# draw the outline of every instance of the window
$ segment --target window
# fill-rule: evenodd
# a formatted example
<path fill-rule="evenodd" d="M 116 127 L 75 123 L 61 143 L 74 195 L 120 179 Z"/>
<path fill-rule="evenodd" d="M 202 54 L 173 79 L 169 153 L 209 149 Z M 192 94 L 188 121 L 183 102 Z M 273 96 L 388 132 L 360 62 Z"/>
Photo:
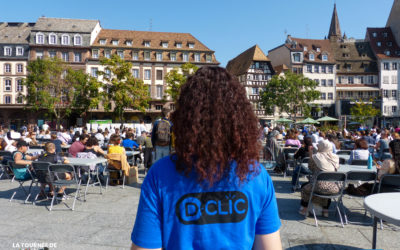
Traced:
<path fill-rule="evenodd" d="M 308 50 L 307 46 L 304 46 L 303 51 L 307 51 Z"/>
<path fill-rule="evenodd" d="M 17 64 L 17 73 L 23 73 L 23 64 Z"/>
<path fill-rule="evenodd" d="M 171 51 L 170 56 L 170 60 L 172 61 L 176 61 L 176 53 L 172 53 Z"/>
<path fill-rule="evenodd" d="M 397 84 L 397 76 L 395 75 L 394 74 L 391 78 L 391 83 L 393 84 Z"/>
<path fill-rule="evenodd" d="M 211 61 L 212 63 L 212 56 L 208 54 L 207 56 L 206 54 L 206 62 L 210 63 Z"/>
<path fill-rule="evenodd" d="M 74 62 L 81 62 L 81 53 L 77 52 L 75 52 L 74 55 Z"/>
<path fill-rule="evenodd" d="M 196 53 L 194 56 L 195 62 L 200 62 L 200 54 Z"/>
<path fill-rule="evenodd" d="M 82 45 L 82 39 L 81 35 L 75 35 L 74 38 L 74 45 Z"/>
<path fill-rule="evenodd" d="M 321 86 L 325 87 L 326 85 L 326 81 L 327 80 L 323 79 L 321 81 Z"/>
<path fill-rule="evenodd" d="M 333 85 L 333 81 L 334 80 L 330 79 L 328 81 L 328 86 L 332 87 Z"/>
<path fill-rule="evenodd" d="M 293 56 L 293 61 L 296 62 L 300 62 L 301 61 L 301 57 L 300 53 L 294 53 Z"/>
<path fill-rule="evenodd" d="M 388 34 L 389 33 L 385 32 L 383 33 L 383 37 L 387 38 Z"/>
<path fill-rule="evenodd" d="M 327 66 L 323 65 L 321 67 L 321 73 L 326 73 L 326 67 Z"/>
<path fill-rule="evenodd" d="M 182 43 L 176 43 L 176 48 L 182 48 Z"/>
<path fill-rule="evenodd" d="M 12 48 L 10 47 L 4 47 L 4 55 L 7 56 L 11 56 L 12 52 Z"/>
<path fill-rule="evenodd" d="M 162 42 L 162 44 L 161 44 L 163 48 L 168 48 L 168 42 Z"/>
<path fill-rule="evenodd" d="M 390 51 L 389 50 L 385 50 L 384 54 L 385 52 L 385 55 L 390 56 Z"/>
<path fill-rule="evenodd" d="M 49 44 L 57 44 L 57 35 L 53 33 L 49 34 Z"/>
<path fill-rule="evenodd" d="M 43 52 L 41 51 L 36 51 L 36 58 L 39 59 L 43 59 Z"/>
<path fill-rule="evenodd" d="M 307 65 L 307 72 L 312 73 L 312 65 Z"/>
<path fill-rule="evenodd" d="M 66 62 L 70 61 L 69 60 L 69 53 L 67 52 L 62 52 L 62 60 Z"/>
<path fill-rule="evenodd" d="M 124 51 L 122 50 L 118 50 L 117 53 L 118 56 L 122 59 L 124 59 Z"/>
<path fill-rule="evenodd" d="M 109 50 L 105 50 L 104 52 L 104 56 L 107 58 L 111 58 L 111 51 Z"/>
<path fill-rule="evenodd" d="M 4 64 L 4 72 L 7 73 L 11 73 L 11 64 Z"/>
<path fill-rule="evenodd" d="M 364 83 L 364 77 L 363 76 L 359 76 L 358 79 L 359 83 L 362 84 Z"/>
<path fill-rule="evenodd" d="M 150 47 L 150 41 L 144 41 L 144 46 L 146 47 Z"/>
<path fill-rule="evenodd" d="M 16 99 L 16 103 L 18 104 L 22 104 L 23 102 L 23 96 L 21 95 L 19 96 L 17 96 Z"/>
<path fill-rule="evenodd" d="M 134 60 L 138 60 L 138 52 L 133 52 L 132 55 L 132 59 Z"/>
<path fill-rule="evenodd" d="M 10 92 L 11 90 L 12 92 L 12 86 L 11 79 L 5 79 L 4 82 L 4 91 Z"/>
<path fill-rule="evenodd" d="M 184 62 L 190 61 L 189 60 L 189 58 L 188 53 L 183 53 L 182 57 Z"/>
<path fill-rule="evenodd" d="M 156 70 L 156 80 L 163 80 L 163 71 L 161 70 Z"/>
<path fill-rule="evenodd" d="M 96 58 L 95 59 L 99 58 L 99 50 L 95 49 L 97 50 L 92 50 L 92 58 Z"/>
<path fill-rule="evenodd" d="M 309 60 L 314 61 L 315 59 L 315 58 L 314 54 L 309 54 Z"/>
<path fill-rule="evenodd" d="M 374 76 L 370 76 L 368 77 L 369 79 L 369 83 L 372 84 L 374 83 Z"/>
<path fill-rule="evenodd" d="M 377 37 L 377 33 L 375 32 L 372 33 L 372 34 L 375 39 Z"/>
<path fill-rule="evenodd" d="M 147 80 L 151 80 L 151 70 L 147 69 L 145 70 L 144 71 L 144 79 Z"/>
<path fill-rule="evenodd" d="M 156 110 L 162 110 L 163 106 L 164 105 L 156 105 Z"/>
<path fill-rule="evenodd" d="M 319 79 L 315 79 L 314 81 L 319 85 L 320 83 Z"/>
<path fill-rule="evenodd" d="M 163 86 L 157 85 L 156 88 L 157 93 L 156 94 L 157 99 L 158 98 L 162 98 L 163 94 Z"/>
<path fill-rule="evenodd" d="M 381 42 L 377 42 L 377 46 L 380 47 L 381 47 Z"/>
<path fill-rule="evenodd" d="M 328 73 L 333 73 L 333 66 L 331 65 L 332 66 L 328 66 Z"/>
<path fill-rule="evenodd" d="M 348 93 L 347 91 L 347 96 L 351 98 L 353 97 L 353 92 L 349 91 Z"/>
<path fill-rule="evenodd" d="M 64 34 L 63 36 L 62 34 L 62 38 L 61 43 L 64 45 L 69 45 L 70 43 L 70 37 L 68 35 Z"/>
<path fill-rule="evenodd" d="M 156 60 L 158 61 L 162 61 L 163 59 L 162 52 L 157 52 L 156 55 Z"/>
<path fill-rule="evenodd" d="M 383 76 L 383 84 L 389 84 L 389 76 Z"/>
<path fill-rule="evenodd" d="M 112 45 L 117 46 L 119 43 L 119 41 L 117 40 L 113 40 L 111 41 Z"/>
<path fill-rule="evenodd" d="M 319 65 L 315 65 L 314 67 L 314 71 L 315 73 L 319 73 Z"/>
<path fill-rule="evenodd" d="M 326 93 L 321 93 L 321 98 L 322 100 L 326 100 Z"/>
<path fill-rule="evenodd" d="M 349 76 L 348 79 L 348 83 L 350 84 L 354 84 L 354 77 L 353 76 Z"/>
<path fill-rule="evenodd" d="M 24 48 L 22 47 L 17 47 L 16 50 L 16 55 L 19 56 L 23 56 L 24 52 Z"/>
<path fill-rule="evenodd" d="M 19 78 L 16 82 L 16 88 L 17 92 L 23 92 L 23 86 L 21 78 L 20 80 Z"/>
<path fill-rule="evenodd" d="M 388 98 L 388 90 L 383 90 L 383 96 L 386 98 Z"/>
<path fill-rule="evenodd" d="M 259 88 L 257 88 L 253 87 L 252 90 L 252 94 L 254 95 L 258 95 L 259 93 Z"/>
<path fill-rule="evenodd" d="M 7 104 L 11 104 L 11 96 L 10 95 L 6 95 L 5 97 L 4 95 L 4 103 Z"/>
<path fill-rule="evenodd" d="M 139 69 L 133 69 L 132 72 L 132 76 L 136 78 L 139 78 Z"/>
<path fill-rule="evenodd" d="M 392 98 L 396 99 L 397 97 L 397 90 L 392 90 L 392 96 L 391 94 Z"/>
<path fill-rule="evenodd" d="M 126 43 L 127 46 L 132 46 L 132 41 L 131 40 L 127 40 Z"/>
<path fill-rule="evenodd" d="M 316 50 L 318 52 L 320 52 L 321 51 L 319 47 L 317 47 Z"/>
<path fill-rule="evenodd" d="M 112 77 L 111 76 L 111 70 L 106 68 L 104 71 L 105 76 L 108 78 Z"/>
<path fill-rule="evenodd" d="M 322 55 L 322 61 L 328 61 L 328 55 L 324 55 L 326 54 Z"/>
<path fill-rule="evenodd" d="M 106 43 L 106 39 L 100 39 L 99 42 L 101 45 L 105 45 Z"/>
<path fill-rule="evenodd" d="M 397 70 L 398 68 L 398 66 L 396 62 L 395 62 L 393 63 L 392 64 L 392 70 Z"/>
<path fill-rule="evenodd" d="M 333 100 L 333 93 L 328 93 L 328 100 Z"/>
<path fill-rule="evenodd" d="M 387 42 L 387 46 L 391 47 L 393 45 L 392 42 Z"/>
<path fill-rule="evenodd" d="M 44 35 L 41 33 L 37 33 L 36 36 L 36 43 L 39 44 L 44 44 Z"/>
<path fill-rule="evenodd" d="M 342 77 L 340 75 L 338 78 L 338 83 L 341 84 L 342 82 Z"/>
<path fill-rule="evenodd" d="M 54 51 L 50 51 L 48 52 L 49 54 L 50 59 L 51 58 L 55 58 L 56 56 L 56 52 Z"/>
<path fill-rule="evenodd" d="M 194 48 L 194 43 L 188 43 L 188 47 L 190 48 Z"/>
<path fill-rule="evenodd" d="M 92 77 L 96 77 L 97 79 L 98 75 L 98 68 L 94 67 L 92 68 L 91 69 L 91 75 Z"/>
<path fill-rule="evenodd" d="M 150 52 L 149 51 L 145 51 L 144 54 L 144 60 L 150 60 Z"/>
<path fill-rule="evenodd" d="M 397 111 L 397 106 L 392 106 L 392 113 L 396 113 Z"/>

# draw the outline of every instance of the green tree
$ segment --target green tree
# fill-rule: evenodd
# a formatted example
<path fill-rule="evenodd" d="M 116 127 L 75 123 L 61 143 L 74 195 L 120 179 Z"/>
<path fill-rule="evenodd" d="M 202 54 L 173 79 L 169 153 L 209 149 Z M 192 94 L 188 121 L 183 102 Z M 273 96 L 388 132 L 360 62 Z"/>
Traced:
<path fill-rule="evenodd" d="M 148 102 L 150 99 L 148 87 L 141 80 L 137 79 L 132 76 L 132 64 L 123 60 L 118 55 L 114 55 L 110 58 L 104 58 L 100 60 L 101 65 L 105 66 L 105 70 L 97 72 L 103 77 L 104 84 L 103 89 L 105 90 L 103 103 L 106 111 L 110 111 L 112 108 L 115 115 L 123 122 L 123 114 L 125 109 L 130 108 L 144 112 L 146 107 L 148 107 Z"/>
<path fill-rule="evenodd" d="M 167 85 L 166 93 L 171 96 L 171 97 L 174 102 L 178 99 L 180 92 L 181 86 L 185 83 L 186 83 L 188 77 L 194 74 L 198 69 L 199 68 L 195 65 L 190 63 L 186 63 L 178 67 L 177 67 L 172 70 L 166 74 L 165 78 Z"/>
<path fill-rule="evenodd" d="M 369 119 L 374 117 L 380 114 L 380 113 L 379 109 L 375 108 L 373 105 L 373 99 L 370 99 L 369 102 L 364 102 L 364 101 L 360 99 L 360 100 L 355 102 L 355 105 L 350 108 L 350 112 L 353 120 L 360 123 L 361 124 L 365 125 L 365 122 Z"/>
<path fill-rule="evenodd" d="M 38 59 L 29 63 L 27 67 L 28 73 L 27 77 L 24 82 L 27 87 L 27 94 L 25 98 L 28 107 L 35 111 L 46 110 L 47 114 L 55 117 L 57 123 L 57 127 L 59 129 L 60 121 L 71 113 L 74 93 L 73 86 L 70 81 L 71 77 L 67 73 L 71 72 L 66 64 L 59 59 L 55 58 L 49 59 L 45 59 Z"/>
<path fill-rule="evenodd" d="M 295 74 L 289 71 L 286 71 L 284 76 L 274 76 L 268 83 L 265 89 L 261 94 L 261 105 L 263 106 L 267 113 L 273 115 L 276 107 L 279 108 L 280 113 L 285 112 L 292 116 L 296 117 L 296 113 L 309 114 L 311 110 L 312 102 L 320 97 L 320 92 L 316 90 L 318 83 L 305 77 L 300 74 Z"/>

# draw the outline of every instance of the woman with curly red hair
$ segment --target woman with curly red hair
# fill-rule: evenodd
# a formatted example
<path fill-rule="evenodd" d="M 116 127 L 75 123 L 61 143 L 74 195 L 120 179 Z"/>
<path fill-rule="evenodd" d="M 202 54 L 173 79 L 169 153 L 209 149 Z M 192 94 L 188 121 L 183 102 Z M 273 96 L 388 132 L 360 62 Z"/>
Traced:
<path fill-rule="evenodd" d="M 135 224 L 132 233 L 132 249 L 209 249 L 213 248 L 226 249 L 232 248 L 239 249 L 281 249 L 279 229 L 281 225 L 272 181 L 265 169 L 261 167 L 257 161 L 261 145 L 257 142 L 260 132 L 257 119 L 250 103 L 247 99 L 244 87 L 222 67 L 202 67 L 182 86 L 176 109 L 171 117 L 175 139 L 175 154 L 161 159 L 152 166 L 141 187 L 141 194 Z"/>

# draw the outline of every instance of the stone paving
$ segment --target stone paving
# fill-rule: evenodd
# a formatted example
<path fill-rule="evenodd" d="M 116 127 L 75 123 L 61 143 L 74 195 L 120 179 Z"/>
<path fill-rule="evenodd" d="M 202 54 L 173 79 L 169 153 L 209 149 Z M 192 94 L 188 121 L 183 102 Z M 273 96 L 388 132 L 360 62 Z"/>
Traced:
<path fill-rule="evenodd" d="M 3 179 L 0 183 L 0 249 L 24 249 L 23 243 L 56 243 L 57 249 L 130 249 L 130 236 L 136 213 L 140 191 L 140 184 L 129 185 L 123 189 L 119 187 L 109 187 L 105 194 L 100 196 L 98 187 L 89 188 L 90 193 L 87 198 L 87 202 L 77 202 L 75 211 L 47 211 L 46 202 L 35 205 L 23 203 L 22 196 L 17 196 L 11 204 L 9 201 L 13 191 L 18 187 L 18 183 Z M 281 236 L 284 249 L 300 250 L 305 249 L 371 249 L 372 226 L 366 225 L 346 225 L 344 229 L 340 226 L 339 219 L 332 213 L 328 219 L 320 219 L 320 228 L 315 226 L 313 217 L 304 218 L 297 213 L 299 205 L 300 192 L 292 193 L 290 189 L 290 179 L 272 174 L 276 190 L 280 215 L 282 220 Z M 383 231 L 378 229 L 378 240 L 377 247 L 383 249 L 400 249 L 400 228 L 385 223 Z M 362 200 L 345 198 L 345 205 L 351 208 L 362 207 Z M 370 217 L 363 218 L 363 212 L 358 212 L 349 218 L 361 222 L 370 222 Z M 143 172 L 140 170 L 140 178 L 143 179 Z M 72 199 L 66 202 L 71 203 Z"/>

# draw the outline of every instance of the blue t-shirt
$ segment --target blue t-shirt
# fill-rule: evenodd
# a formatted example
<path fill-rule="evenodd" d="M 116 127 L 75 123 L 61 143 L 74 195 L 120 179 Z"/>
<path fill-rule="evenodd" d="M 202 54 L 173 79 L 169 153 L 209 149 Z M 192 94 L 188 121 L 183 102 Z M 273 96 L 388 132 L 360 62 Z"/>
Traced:
<path fill-rule="evenodd" d="M 256 234 L 269 234 L 278 231 L 281 225 L 272 181 L 266 170 L 260 167 L 260 173 L 253 177 L 249 177 L 249 181 L 240 185 L 235 174 L 236 163 L 232 163 L 231 171 L 227 177 L 215 184 L 210 188 L 204 185 L 199 185 L 194 171 L 188 178 L 175 170 L 175 164 L 169 156 L 161 159 L 154 164 L 147 175 L 141 187 L 141 194 L 135 223 L 131 237 L 133 244 L 145 248 L 186 249 L 245 249 L 251 249 Z"/>
<path fill-rule="evenodd" d="M 139 146 L 136 142 L 130 139 L 125 139 L 124 141 L 123 139 L 122 145 L 123 147 L 128 148 L 134 148 L 132 147 L 138 148 Z"/>

